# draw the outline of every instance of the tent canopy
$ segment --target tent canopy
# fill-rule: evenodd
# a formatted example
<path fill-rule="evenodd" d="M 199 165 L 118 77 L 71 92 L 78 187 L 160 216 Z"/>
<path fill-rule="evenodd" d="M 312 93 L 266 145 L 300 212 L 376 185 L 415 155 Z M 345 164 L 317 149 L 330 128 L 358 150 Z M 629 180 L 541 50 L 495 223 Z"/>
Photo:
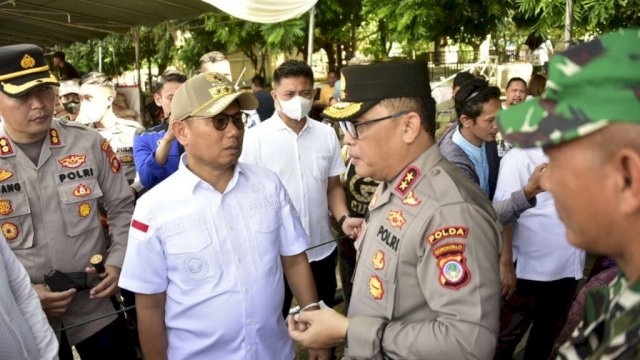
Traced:
<path fill-rule="evenodd" d="M 220 12 L 215 7 L 200 0 L 97 0 L 16 0 L 10 1 L 0 0 L 0 46 L 18 43 L 33 43 L 45 47 L 51 47 L 55 45 L 67 45 L 74 42 L 82 42 L 90 39 L 101 38 L 111 33 L 128 31 L 132 26 L 152 26 L 166 20 L 188 20 L 206 12 Z"/>

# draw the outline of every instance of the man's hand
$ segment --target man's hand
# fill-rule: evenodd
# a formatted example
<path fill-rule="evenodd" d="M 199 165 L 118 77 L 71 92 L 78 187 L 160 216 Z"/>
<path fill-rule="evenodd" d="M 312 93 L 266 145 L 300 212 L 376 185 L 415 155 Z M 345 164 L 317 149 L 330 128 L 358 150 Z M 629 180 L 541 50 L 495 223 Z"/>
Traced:
<path fill-rule="evenodd" d="M 170 116 L 169 119 L 168 128 L 165 134 L 162 139 L 162 140 L 167 142 L 170 143 L 175 139 L 175 135 L 173 132 L 172 128 L 172 124 L 176 121 L 173 117 L 174 116 Z"/>
<path fill-rule="evenodd" d="M 346 335 L 349 322 L 347 318 L 335 311 L 331 310 L 319 310 L 313 311 L 303 312 L 297 315 L 288 317 L 288 331 L 291 338 L 305 347 L 309 349 L 327 349 L 342 343 Z M 307 325 L 307 331 L 302 331 L 298 329 L 296 322 L 300 322 Z"/>
<path fill-rule="evenodd" d="M 502 286 L 502 296 L 508 299 L 512 296 L 516 289 L 517 279 L 515 269 L 513 262 L 507 261 L 500 261 L 500 278 Z"/>
<path fill-rule="evenodd" d="M 530 201 L 538 194 L 545 191 L 541 186 L 541 181 L 543 173 L 547 166 L 547 163 L 541 163 L 535 168 L 529 179 L 529 180 L 524 189 L 525 197 Z"/>
<path fill-rule="evenodd" d="M 43 285 L 40 284 L 36 285 L 31 285 L 36 292 L 40 300 L 42 308 L 47 315 L 54 317 L 62 316 L 66 311 L 68 306 L 72 300 L 77 291 L 73 288 L 60 292 L 53 292 Z"/>
<path fill-rule="evenodd" d="M 118 289 L 118 283 L 120 272 L 120 268 L 112 265 L 106 265 L 105 267 L 107 275 L 103 280 L 90 290 L 90 299 L 100 299 L 107 298 L 116 293 Z M 94 268 L 87 267 L 85 270 L 88 274 L 97 274 Z"/>
<path fill-rule="evenodd" d="M 341 230 L 345 233 L 343 234 L 348 235 L 352 238 L 354 238 L 358 235 L 356 230 L 360 227 L 363 222 L 363 218 L 351 217 L 347 217 L 344 221 L 342 225 L 342 229 Z"/>

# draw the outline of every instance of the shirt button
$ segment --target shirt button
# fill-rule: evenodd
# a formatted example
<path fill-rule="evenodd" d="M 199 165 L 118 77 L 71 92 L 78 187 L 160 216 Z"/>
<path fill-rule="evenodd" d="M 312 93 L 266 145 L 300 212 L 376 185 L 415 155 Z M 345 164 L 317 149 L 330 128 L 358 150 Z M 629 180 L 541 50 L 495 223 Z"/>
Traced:
<path fill-rule="evenodd" d="M 253 352 L 254 351 L 254 347 L 255 346 L 251 345 L 247 347 L 247 351 L 249 352 Z"/>
<path fill-rule="evenodd" d="M 242 290 L 244 294 L 248 294 L 249 293 L 249 289 L 245 287 L 245 288 L 242 289 Z"/>
<path fill-rule="evenodd" d="M 229 226 L 228 229 L 229 232 L 232 232 L 234 230 L 232 226 Z"/>
<path fill-rule="evenodd" d="M 242 259 L 240 257 L 236 257 L 237 264 L 238 263 L 242 263 Z"/>
<path fill-rule="evenodd" d="M 253 321 L 254 320 L 250 319 L 247 321 L 247 325 L 251 326 L 252 324 L 253 326 Z"/>
<path fill-rule="evenodd" d="M 435 169 L 434 169 L 430 171 L 431 175 L 435 176 L 439 175 L 440 171 L 441 170 Z"/>

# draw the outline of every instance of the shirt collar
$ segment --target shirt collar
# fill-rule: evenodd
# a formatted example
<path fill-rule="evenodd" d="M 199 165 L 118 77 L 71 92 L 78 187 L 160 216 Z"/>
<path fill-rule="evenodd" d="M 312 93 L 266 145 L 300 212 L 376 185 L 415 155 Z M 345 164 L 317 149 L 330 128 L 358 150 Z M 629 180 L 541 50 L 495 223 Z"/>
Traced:
<path fill-rule="evenodd" d="M 481 154 L 485 147 L 485 142 L 483 141 L 480 147 L 476 146 L 468 141 L 461 133 L 458 125 L 452 136 L 452 141 L 458 145 L 466 151 L 472 152 L 475 154 Z"/>
<path fill-rule="evenodd" d="M 188 195 L 192 195 L 199 187 L 211 189 L 217 193 L 219 192 L 212 187 L 212 186 L 203 180 L 189 169 L 187 166 L 187 154 L 183 153 L 180 158 L 178 171 L 175 173 L 180 177 L 179 182 L 182 186 L 179 188 L 185 191 Z M 235 166 L 233 175 L 224 193 L 227 193 L 233 189 L 237 183 L 240 175 L 246 174 L 242 164 L 238 162 Z"/>

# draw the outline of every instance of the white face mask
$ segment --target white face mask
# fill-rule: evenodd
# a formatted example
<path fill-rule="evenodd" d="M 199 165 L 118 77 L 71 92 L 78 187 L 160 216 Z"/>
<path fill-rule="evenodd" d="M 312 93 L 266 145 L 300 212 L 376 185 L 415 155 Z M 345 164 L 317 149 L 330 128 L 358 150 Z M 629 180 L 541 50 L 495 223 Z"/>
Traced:
<path fill-rule="evenodd" d="M 100 121 L 106 112 L 110 104 L 110 103 L 95 98 L 90 101 L 82 101 L 78 115 L 76 121 L 86 125 L 98 122 Z"/>
<path fill-rule="evenodd" d="M 281 99 L 278 99 L 280 106 L 282 112 L 288 117 L 294 120 L 299 121 L 307 116 L 311 109 L 313 104 L 312 100 L 300 96 L 296 96 L 291 99 L 286 101 Z"/>

